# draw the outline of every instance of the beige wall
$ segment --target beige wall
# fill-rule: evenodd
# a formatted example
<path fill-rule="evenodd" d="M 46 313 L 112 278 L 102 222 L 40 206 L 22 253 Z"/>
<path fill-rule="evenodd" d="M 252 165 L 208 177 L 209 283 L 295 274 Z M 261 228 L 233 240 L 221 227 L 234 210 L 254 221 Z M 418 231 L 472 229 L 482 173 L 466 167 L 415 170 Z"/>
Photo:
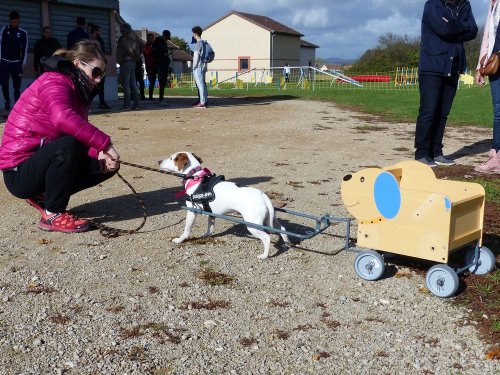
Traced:
<path fill-rule="evenodd" d="M 212 76 L 211 72 L 217 71 L 219 82 L 234 76 L 238 70 L 238 57 L 250 57 L 249 69 L 269 69 L 271 56 L 271 39 L 270 32 L 236 15 L 230 15 L 203 32 L 202 38 L 210 42 L 215 52 L 215 60 L 208 67 L 207 79 Z M 242 80 L 250 79 L 250 74 L 240 76 Z"/>
<path fill-rule="evenodd" d="M 300 66 L 308 66 L 310 62 L 313 65 L 315 65 L 315 48 L 301 48 L 300 55 L 301 53 L 300 60 Z"/>
<path fill-rule="evenodd" d="M 274 53 L 272 57 L 272 65 L 275 67 L 282 67 L 286 62 L 291 66 L 298 66 L 300 63 L 300 38 L 296 36 L 282 35 L 279 34 L 274 36 L 274 42 L 273 40 L 274 49 Z"/>

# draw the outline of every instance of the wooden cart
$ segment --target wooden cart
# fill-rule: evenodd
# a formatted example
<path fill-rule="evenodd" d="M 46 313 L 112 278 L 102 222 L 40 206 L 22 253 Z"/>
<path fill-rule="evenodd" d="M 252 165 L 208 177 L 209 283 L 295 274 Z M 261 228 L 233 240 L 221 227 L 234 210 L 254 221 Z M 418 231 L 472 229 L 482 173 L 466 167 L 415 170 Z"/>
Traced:
<path fill-rule="evenodd" d="M 382 255 L 378 252 L 408 256 L 440 263 L 429 269 L 426 278 L 426 285 L 432 293 L 440 297 L 451 297 L 458 288 L 458 274 L 467 270 L 479 274 L 484 274 L 492 271 L 495 265 L 495 258 L 490 249 L 481 246 L 484 209 L 484 189 L 481 184 L 446 180 L 436 178 L 431 168 L 417 161 L 412 160 L 401 162 L 385 168 L 367 168 L 344 177 L 341 186 L 341 193 L 344 204 L 348 210 L 358 220 L 357 246 L 372 249 L 359 252 L 355 262 L 355 269 L 359 276 L 367 280 L 375 280 L 381 277 L 384 271 L 385 263 Z M 461 249 L 467 249 L 464 268 L 453 269 L 446 264 L 451 253 Z"/>

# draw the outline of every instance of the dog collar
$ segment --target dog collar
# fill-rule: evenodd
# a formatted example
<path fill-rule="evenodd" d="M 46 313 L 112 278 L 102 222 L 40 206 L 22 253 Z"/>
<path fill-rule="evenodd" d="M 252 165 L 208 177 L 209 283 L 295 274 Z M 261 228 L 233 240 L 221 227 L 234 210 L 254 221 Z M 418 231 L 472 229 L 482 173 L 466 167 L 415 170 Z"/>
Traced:
<path fill-rule="evenodd" d="M 177 199 L 178 198 L 188 194 L 188 190 L 194 191 L 201 182 L 205 176 L 211 176 L 212 174 L 210 170 L 206 168 L 202 168 L 199 166 L 192 170 L 185 176 L 183 180 L 183 184 L 184 190 L 175 194 Z"/>
<path fill-rule="evenodd" d="M 191 171 L 186 174 L 183 180 L 183 183 L 187 180 L 191 178 L 196 173 L 202 170 L 201 166 L 194 167 Z"/>

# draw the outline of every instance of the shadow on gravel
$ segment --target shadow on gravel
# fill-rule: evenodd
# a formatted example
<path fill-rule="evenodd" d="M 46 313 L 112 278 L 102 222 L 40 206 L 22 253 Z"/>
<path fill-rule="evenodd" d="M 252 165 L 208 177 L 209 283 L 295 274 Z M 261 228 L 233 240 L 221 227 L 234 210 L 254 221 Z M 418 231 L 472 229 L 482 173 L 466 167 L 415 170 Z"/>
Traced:
<path fill-rule="evenodd" d="M 302 241 L 302 239 L 290 236 L 289 239 L 292 244 L 292 248 L 286 248 L 279 234 L 271 234 L 271 240 L 274 245 L 274 248 L 279 250 L 275 253 L 270 255 L 270 257 L 275 257 L 294 249 L 326 256 L 334 256 L 343 251 L 343 243 L 336 248 L 332 248 L 332 252 L 318 251 L 318 250 L 306 247 L 308 239 Z M 223 237 L 229 235 L 233 235 L 237 237 L 243 237 L 251 239 L 255 239 L 248 231 L 245 225 L 241 224 L 234 224 L 234 225 L 221 232 L 217 232 L 211 237 Z M 284 226 L 287 231 L 297 234 L 303 235 L 310 231 L 314 231 L 314 227 L 306 226 L 301 224 L 293 223 L 283 218 L 279 218 L 280 223 Z M 324 232 L 318 235 L 334 238 L 337 240 L 344 240 L 344 237 Z M 219 221 L 223 219 L 215 219 Z"/>
<path fill-rule="evenodd" d="M 161 110 L 163 111 L 167 110 L 192 109 L 194 112 L 206 109 L 193 108 L 192 107 L 196 97 L 165 97 L 165 102 L 162 106 L 157 99 L 150 101 L 140 101 L 140 110 L 132 111 L 122 109 L 123 105 L 123 100 L 119 100 L 113 103 L 107 103 L 111 105 L 111 110 L 107 110 L 99 109 L 97 105 L 93 105 L 91 109 L 91 115 L 107 115 L 113 113 L 120 113 L 124 112 L 129 113 L 136 113 L 140 114 L 141 111 Z M 222 107 L 245 106 L 268 105 L 274 102 L 292 100 L 298 98 L 298 97 L 290 95 L 272 95 L 274 96 L 250 97 L 243 96 L 241 97 L 210 97 L 208 101 L 208 109 Z"/>
<path fill-rule="evenodd" d="M 75 213 L 83 217 L 91 217 L 98 218 L 99 221 L 110 225 L 114 222 L 117 222 L 141 218 L 143 217 L 143 210 L 138 200 L 138 197 L 131 193 L 115 197 L 98 200 L 75 207 L 71 210 Z M 139 197 L 143 200 L 146 210 L 147 217 L 151 217 L 183 209 L 180 207 L 185 205 L 185 197 L 176 198 L 175 194 L 182 191 L 181 187 L 167 188 L 146 192 L 138 192 Z M 274 177 L 266 176 L 261 177 L 239 178 L 228 180 L 236 183 L 241 186 L 249 186 L 272 180 Z"/>
<path fill-rule="evenodd" d="M 467 145 L 447 156 L 452 159 L 460 159 L 461 157 L 475 155 L 487 152 L 491 149 L 491 139 L 483 139 L 485 140 L 478 141 L 470 145 Z"/>

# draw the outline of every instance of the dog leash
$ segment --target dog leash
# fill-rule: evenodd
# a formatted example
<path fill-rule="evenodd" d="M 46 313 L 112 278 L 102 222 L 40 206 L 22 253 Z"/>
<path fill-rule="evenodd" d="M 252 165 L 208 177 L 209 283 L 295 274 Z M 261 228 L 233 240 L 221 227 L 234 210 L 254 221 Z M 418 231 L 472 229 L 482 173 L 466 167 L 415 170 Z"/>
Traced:
<path fill-rule="evenodd" d="M 186 177 L 186 175 L 181 173 L 167 171 L 156 168 L 153 168 L 141 165 L 128 162 L 120 160 L 120 164 L 121 164 L 141 169 L 150 171 L 164 174 L 173 175 L 177 177 L 184 178 Z"/>
<path fill-rule="evenodd" d="M 133 234 L 137 232 L 142 229 L 146 222 L 147 217 L 147 213 L 144 202 L 137 192 L 129 182 L 117 171 L 117 176 L 128 186 L 136 198 L 138 202 L 142 209 L 143 214 L 141 224 L 137 228 L 130 230 L 121 229 L 108 226 L 99 222 L 94 219 L 90 219 L 89 222 L 98 228 L 101 235 L 106 238 L 113 238 L 117 237 L 122 234 Z"/>
<path fill-rule="evenodd" d="M 121 229 L 108 226 L 99 222 L 94 219 L 88 220 L 99 229 L 101 235 L 106 238 L 113 238 L 117 237 L 122 234 L 132 234 L 136 233 L 143 228 L 146 222 L 147 218 L 147 213 L 145 205 L 143 200 L 137 192 L 129 182 L 117 171 L 117 176 L 127 185 L 137 199 L 138 202 L 142 209 L 143 214 L 141 224 L 137 228 L 130 230 Z M 119 160 L 121 164 L 141 169 L 159 173 L 173 175 L 177 177 L 186 178 L 186 175 L 180 173 L 165 171 L 160 169 L 154 168 Z"/>

